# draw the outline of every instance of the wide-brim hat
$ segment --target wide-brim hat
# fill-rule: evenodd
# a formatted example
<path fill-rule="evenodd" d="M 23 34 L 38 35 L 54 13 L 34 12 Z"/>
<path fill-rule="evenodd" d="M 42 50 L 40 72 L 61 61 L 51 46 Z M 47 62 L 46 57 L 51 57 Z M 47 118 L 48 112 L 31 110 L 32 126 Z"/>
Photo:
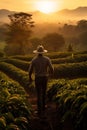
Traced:
<path fill-rule="evenodd" d="M 46 53 L 49 51 L 45 50 L 43 46 L 41 45 L 40 44 L 37 48 L 37 50 L 34 50 L 33 53 L 41 54 Z"/>

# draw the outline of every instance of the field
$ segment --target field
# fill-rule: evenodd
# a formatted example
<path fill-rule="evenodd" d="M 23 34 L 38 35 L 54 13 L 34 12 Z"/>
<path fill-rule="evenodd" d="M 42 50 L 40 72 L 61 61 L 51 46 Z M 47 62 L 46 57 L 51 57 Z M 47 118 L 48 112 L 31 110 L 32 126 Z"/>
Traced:
<path fill-rule="evenodd" d="M 60 128 L 64 130 L 86 130 L 87 128 L 87 53 L 86 51 L 84 52 L 74 52 L 73 54 L 69 52 L 56 52 L 49 54 L 51 53 L 46 54 L 51 58 L 53 65 L 54 69 L 54 73 L 53 78 L 49 78 L 47 93 L 47 102 L 51 104 L 51 103 L 55 104 L 56 108 L 55 109 L 55 122 L 54 124 L 54 120 L 51 119 L 51 124 L 53 125 L 49 128 L 42 128 L 44 129 L 37 128 L 33 129 L 31 123 L 33 110 L 32 106 L 32 102 L 29 102 L 29 98 L 31 98 L 31 95 L 35 95 L 35 91 L 34 82 L 30 84 L 28 80 L 28 71 L 29 65 L 31 60 L 34 55 L 17 56 L 13 56 L 5 57 L 0 59 L 0 126 L 1 130 L 29 130 L 27 129 L 34 130 L 38 130 L 36 129 L 45 130 L 56 130 Z M 71 124 L 71 129 L 65 124 L 69 125 L 69 121 Z M 34 77 L 33 75 L 33 79 L 34 81 Z"/>

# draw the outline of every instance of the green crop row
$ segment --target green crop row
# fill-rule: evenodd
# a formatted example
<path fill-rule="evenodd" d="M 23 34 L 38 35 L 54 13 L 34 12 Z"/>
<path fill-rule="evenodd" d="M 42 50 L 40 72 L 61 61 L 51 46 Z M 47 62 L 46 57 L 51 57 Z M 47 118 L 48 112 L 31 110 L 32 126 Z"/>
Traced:
<path fill-rule="evenodd" d="M 59 64 L 54 65 L 54 78 L 72 78 L 70 79 L 74 78 L 83 77 L 87 77 L 87 62 L 82 62 L 80 63 L 73 63 Z"/>
<path fill-rule="evenodd" d="M 17 82 L 8 77 L 6 74 L 0 71 L 0 83 L 1 81 L 3 88 L 5 86 L 9 91 L 11 94 L 19 94 L 25 96 L 26 94 L 26 93 L 23 87 Z"/>
<path fill-rule="evenodd" d="M 72 53 L 74 56 L 78 56 L 78 57 L 83 55 L 87 55 L 87 51 L 83 51 L 81 52 L 55 52 L 47 53 L 46 55 L 50 57 L 52 59 L 65 58 L 72 57 Z M 11 58 L 16 59 L 18 59 L 27 61 L 31 61 L 33 57 L 34 56 L 35 56 L 33 53 L 29 55 L 21 55 L 15 56 L 11 56 Z"/>
<path fill-rule="evenodd" d="M 22 60 L 27 61 L 31 61 L 34 55 L 32 54 L 28 55 L 22 55 L 10 56 L 10 58 Z"/>
<path fill-rule="evenodd" d="M 30 125 L 31 111 L 31 106 L 28 101 L 26 97 L 26 94 L 23 88 L 24 87 L 22 87 L 16 82 L 12 80 L 2 72 L 0 70 L 0 130 L 11 130 L 16 129 L 18 130 L 27 129 L 25 130 L 30 129 Z"/>
<path fill-rule="evenodd" d="M 67 57 L 72 55 L 72 53 L 70 52 L 54 52 L 50 53 L 45 54 L 52 59 L 61 58 L 67 58 Z"/>
<path fill-rule="evenodd" d="M 52 78 L 72 78 L 70 79 L 74 78 L 83 77 L 87 77 L 87 72 L 86 74 L 87 70 L 87 62 L 81 62 L 79 63 L 71 63 L 61 64 L 57 64 L 53 65 L 54 67 L 54 77 Z M 0 69 L 4 71 L 3 72 L 7 73 L 11 77 L 14 79 L 16 79 L 23 87 L 24 85 L 26 89 L 28 84 L 29 84 L 28 77 L 28 71 L 26 72 L 18 68 L 11 64 L 9 64 L 11 61 L 14 62 L 14 65 L 15 63 L 17 67 L 19 65 L 17 65 L 19 62 L 16 63 L 16 60 L 10 60 L 9 63 L 3 62 L 0 63 Z M 21 62 L 20 62 L 20 66 L 21 66 Z M 26 66 L 25 64 L 25 68 L 27 68 Z"/>
<path fill-rule="evenodd" d="M 66 58 L 62 58 L 52 59 L 52 63 L 55 64 L 60 64 L 65 63 L 63 64 L 70 63 L 74 63 L 83 62 L 87 61 L 87 54 L 82 55 L 82 54 L 78 56 L 76 55 L 72 57 L 71 56 Z M 28 71 L 29 66 L 30 62 L 18 59 L 8 58 L 4 60 L 5 62 L 15 65 L 17 67 L 22 69 L 23 70 Z"/>
<path fill-rule="evenodd" d="M 80 54 L 78 55 L 72 55 L 68 57 L 64 58 L 60 58 L 52 59 L 52 63 L 55 64 L 59 64 L 66 63 L 64 64 L 69 63 L 74 63 L 83 62 L 87 61 L 87 54 L 82 54 L 84 55 Z"/>
<path fill-rule="evenodd" d="M 57 107 L 56 108 L 58 113 L 55 114 L 59 115 L 57 114 L 61 113 L 61 123 L 63 123 L 67 121 L 71 120 L 72 123 L 74 127 L 74 129 L 79 130 L 86 130 L 87 128 L 87 78 L 85 79 L 70 80 L 72 81 L 61 79 L 63 80 L 56 80 L 53 84 L 49 84 L 51 85 L 49 88 L 47 95 L 49 99 L 49 100 L 53 100 L 56 104 Z"/>
<path fill-rule="evenodd" d="M 17 81 L 24 87 L 27 92 L 29 92 L 33 90 L 35 88 L 31 86 L 33 85 L 31 84 L 30 86 L 29 83 L 29 79 L 28 72 L 26 72 L 18 68 L 11 64 L 5 62 L 1 62 L 0 65 L 0 70 L 2 71 L 6 74 L 13 79 Z"/>
<path fill-rule="evenodd" d="M 8 58 L 4 60 L 4 62 L 12 64 L 17 67 L 23 70 L 28 71 L 29 66 L 30 62 L 25 61 L 17 59 Z"/>
<path fill-rule="evenodd" d="M 67 58 L 67 57 L 72 55 L 72 53 L 68 52 L 53 52 L 51 53 L 47 53 L 46 56 L 48 56 L 52 59 L 61 58 Z M 34 54 L 30 54 L 32 55 L 24 55 L 26 56 L 23 55 L 19 56 L 21 55 L 15 56 L 11 56 L 10 58 L 22 60 L 27 61 L 31 61 L 34 55 L 35 57 L 35 54 Z"/>
<path fill-rule="evenodd" d="M 52 59 L 60 58 L 64 58 L 69 56 L 73 53 L 65 52 L 54 52 L 50 53 L 45 54 L 50 57 Z M 30 61 L 33 57 L 34 56 L 36 55 L 32 54 L 31 55 L 27 55 L 23 56 L 25 55 L 19 56 L 21 55 L 15 56 L 11 56 L 11 58 L 20 59 L 21 60 Z"/>
<path fill-rule="evenodd" d="M 21 84 L 25 86 L 26 83 L 28 83 L 28 73 L 27 73 L 24 71 L 23 71 L 20 69 L 10 64 L 5 62 L 1 62 L 0 65 L 0 70 L 1 70 L 11 77 L 16 80 Z"/>

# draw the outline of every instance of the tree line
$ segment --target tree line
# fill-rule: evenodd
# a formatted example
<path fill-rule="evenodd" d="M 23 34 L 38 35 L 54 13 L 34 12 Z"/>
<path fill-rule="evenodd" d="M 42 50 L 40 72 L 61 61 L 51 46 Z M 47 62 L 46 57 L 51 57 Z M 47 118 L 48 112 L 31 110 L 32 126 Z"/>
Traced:
<path fill-rule="evenodd" d="M 87 20 L 83 19 L 83 20 L 78 21 L 76 25 L 66 24 L 64 24 L 64 26 L 60 28 L 59 27 L 59 32 L 64 36 L 66 43 L 71 44 L 76 47 L 76 46 L 81 49 L 86 50 L 87 50 Z"/>
<path fill-rule="evenodd" d="M 74 25 L 64 24 L 62 27 L 58 28 L 58 32 L 53 32 L 45 34 L 43 37 L 39 37 L 38 34 L 35 37 L 33 34 L 35 25 L 35 21 L 32 20 L 32 14 L 28 14 L 23 12 L 18 13 L 12 14 L 8 16 L 10 20 L 10 23 L 5 25 L 6 29 L 5 36 L 6 45 L 4 50 L 7 55 L 28 54 L 32 52 L 32 50 L 36 49 L 37 45 L 41 44 L 50 51 L 57 51 L 64 50 L 65 47 L 68 46 L 70 47 L 71 45 L 71 49 L 72 51 L 72 46 L 83 46 L 86 50 L 87 48 L 87 20 L 82 20 L 78 21 L 76 25 Z M 41 31 L 40 33 L 42 33 Z"/>

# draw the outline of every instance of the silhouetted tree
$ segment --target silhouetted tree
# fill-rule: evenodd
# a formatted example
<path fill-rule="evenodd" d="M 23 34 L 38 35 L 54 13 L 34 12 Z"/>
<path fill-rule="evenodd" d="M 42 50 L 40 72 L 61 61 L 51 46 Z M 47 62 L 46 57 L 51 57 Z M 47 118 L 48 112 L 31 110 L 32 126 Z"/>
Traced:
<path fill-rule="evenodd" d="M 73 48 L 72 44 L 69 44 L 67 50 L 69 52 L 73 52 Z"/>
<path fill-rule="evenodd" d="M 83 32 L 87 30 L 87 20 L 81 20 L 77 22 L 77 26 L 76 27 L 78 31 L 79 32 L 81 32 L 79 33 Z"/>
<path fill-rule="evenodd" d="M 57 33 L 51 33 L 47 34 L 44 38 L 43 36 L 43 41 L 44 47 L 45 45 L 47 49 L 48 48 L 50 50 L 55 51 L 59 51 L 59 49 L 63 47 L 65 45 L 65 41 L 63 36 Z"/>
<path fill-rule="evenodd" d="M 69 43 L 67 44 L 71 43 L 75 46 L 74 47 L 78 48 L 82 50 L 83 49 L 85 49 L 86 45 L 86 43 L 85 43 L 87 40 L 85 34 L 86 31 L 87 33 L 87 20 L 82 20 L 78 21 L 76 25 L 75 25 L 64 24 L 63 28 L 62 26 L 60 31 L 63 36 L 64 36 L 66 43 Z"/>
<path fill-rule="evenodd" d="M 13 51 L 12 54 L 13 52 L 16 54 L 25 54 L 25 50 L 26 52 L 25 47 L 28 46 L 29 46 L 29 39 L 32 33 L 32 32 L 31 28 L 34 27 L 34 21 L 32 21 L 32 15 L 30 14 L 25 13 L 22 12 L 18 13 L 12 14 L 8 16 L 10 20 L 10 24 L 6 25 L 8 26 L 8 30 L 7 37 L 6 41 L 9 46 L 8 45 L 5 50 L 9 50 L 9 47 L 11 47 L 11 49 L 13 45 Z M 17 52 L 14 52 L 15 50 Z"/>
<path fill-rule="evenodd" d="M 33 37 L 35 38 L 31 38 L 30 41 L 32 45 L 32 49 L 36 49 L 38 45 L 40 45 L 42 43 L 42 39 L 41 39 L 37 37 Z"/>
<path fill-rule="evenodd" d="M 84 49 L 87 50 L 87 31 L 82 33 L 79 35 L 80 42 Z"/>
<path fill-rule="evenodd" d="M 68 37 L 73 35 L 75 32 L 75 25 L 65 24 L 64 24 L 63 28 L 62 26 L 60 31 L 61 33 L 62 34 L 65 36 L 69 36 Z"/>
<path fill-rule="evenodd" d="M 6 35 L 7 27 L 5 24 L 0 24 L 0 41 L 4 41 L 6 39 Z"/>

